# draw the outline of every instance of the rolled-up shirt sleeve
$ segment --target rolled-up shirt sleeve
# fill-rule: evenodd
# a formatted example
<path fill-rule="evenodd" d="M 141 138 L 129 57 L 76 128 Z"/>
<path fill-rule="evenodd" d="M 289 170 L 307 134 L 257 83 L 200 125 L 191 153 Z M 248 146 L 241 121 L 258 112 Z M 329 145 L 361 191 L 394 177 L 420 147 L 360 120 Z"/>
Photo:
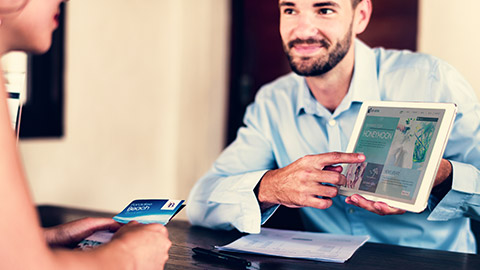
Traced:
<path fill-rule="evenodd" d="M 253 233 L 259 233 L 262 221 L 259 204 L 253 190 L 256 185 L 266 171 L 258 171 L 235 176 L 223 177 L 217 177 L 214 175 L 208 175 L 200 180 L 189 195 L 187 213 L 192 224 L 218 229 L 225 229 L 227 230 L 235 228 L 242 232 Z M 209 190 L 208 185 L 215 185 L 213 189 Z"/>
<path fill-rule="evenodd" d="M 445 88 L 441 91 L 435 91 L 447 96 L 440 98 L 458 104 L 458 110 L 454 125 L 446 148 L 444 158 L 448 159 L 452 165 L 453 176 L 452 181 L 452 189 L 442 198 L 430 198 L 429 207 L 432 211 L 427 220 L 436 221 L 444 221 L 457 218 L 468 217 L 480 220 L 480 110 L 480 106 L 472 88 L 454 69 L 447 65 L 439 66 L 440 72 L 434 75 L 435 79 L 432 88 L 437 89 Z"/>
<path fill-rule="evenodd" d="M 235 228 L 242 232 L 251 233 L 259 233 L 261 224 L 266 221 L 276 208 L 274 207 L 262 213 L 254 190 L 256 186 L 267 171 L 276 167 L 270 143 L 266 137 L 270 133 L 265 130 L 265 123 L 269 123 L 267 116 L 258 108 L 259 104 L 253 104 L 248 107 L 244 120 L 246 127 L 242 127 L 239 131 L 236 140 L 224 150 L 208 173 L 197 182 L 191 191 L 187 203 L 187 216 L 192 224 L 217 229 L 231 229 Z"/>
<path fill-rule="evenodd" d="M 446 195 L 435 207 L 429 216 L 427 220 L 436 221 L 444 221 L 456 218 L 469 217 L 480 220 L 480 188 L 478 179 L 480 179 L 480 173 L 474 166 L 453 161 L 451 161 L 453 169 L 453 178 L 452 189 Z"/>

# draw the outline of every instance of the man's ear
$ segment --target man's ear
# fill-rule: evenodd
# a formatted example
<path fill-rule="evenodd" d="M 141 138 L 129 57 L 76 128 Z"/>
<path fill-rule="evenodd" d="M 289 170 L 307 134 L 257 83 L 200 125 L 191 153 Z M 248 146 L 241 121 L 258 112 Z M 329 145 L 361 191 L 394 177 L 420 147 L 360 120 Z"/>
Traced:
<path fill-rule="evenodd" d="M 371 0 L 361 0 L 354 11 L 355 12 L 353 25 L 354 23 L 354 32 L 356 35 L 360 34 L 365 30 L 369 23 L 372 11 L 372 4 Z"/>

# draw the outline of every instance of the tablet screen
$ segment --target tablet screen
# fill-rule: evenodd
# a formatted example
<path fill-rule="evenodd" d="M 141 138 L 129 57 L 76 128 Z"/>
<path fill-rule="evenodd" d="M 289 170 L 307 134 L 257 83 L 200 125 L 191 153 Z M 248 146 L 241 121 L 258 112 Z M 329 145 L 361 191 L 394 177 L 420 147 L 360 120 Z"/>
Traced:
<path fill-rule="evenodd" d="M 433 143 L 438 135 L 438 127 L 444 115 L 444 109 L 401 108 L 369 106 L 355 146 L 353 152 L 366 154 L 366 161 L 360 164 L 352 164 L 347 167 L 347 187 L 374 194 L 379 197 L 392 198 L 408 203 L 412 203 L 416 197 L 426 169 L 426 162 L 430 157 Z"/>

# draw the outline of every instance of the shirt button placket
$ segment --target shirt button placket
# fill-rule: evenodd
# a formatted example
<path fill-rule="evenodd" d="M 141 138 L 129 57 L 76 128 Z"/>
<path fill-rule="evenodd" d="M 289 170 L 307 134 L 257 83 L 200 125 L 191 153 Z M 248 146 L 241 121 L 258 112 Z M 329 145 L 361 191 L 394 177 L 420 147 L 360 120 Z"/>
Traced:
<path fill-rule="evenodd" d="M 342 151 L 341 139 L 341 135 L 339 127 L 338 121 L 332 118 L 327 123 L 327 128 L 329 139 L 328 137 L 329 151 L 331 152 L 338 151 Z"/>
<path fill-rule="evenodd" d="M 346 210 L 348 221 L 349 219 L 351 230 L 353 235 L 364 235 L 368 234 L 368 232 L 360 215 L 361 213 L 351 206 L 347 206 L 345 210 Z"/>

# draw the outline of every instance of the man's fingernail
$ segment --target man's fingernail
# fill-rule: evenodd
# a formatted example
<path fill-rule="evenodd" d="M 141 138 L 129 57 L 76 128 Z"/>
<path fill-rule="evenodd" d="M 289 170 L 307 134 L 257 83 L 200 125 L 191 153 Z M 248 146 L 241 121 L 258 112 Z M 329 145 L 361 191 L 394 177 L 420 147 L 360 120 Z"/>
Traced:
<path fill-rule="evenodd" d="M 362 154 L 358 154 L 358 159 L 363 160 L 365 160 L 365 155 Z"/>
<path fill-rule="evenodd" d="M 354 203 L 358 203 L 358 198 L 354 197 L 351 197 L 351 199 Z"/>

